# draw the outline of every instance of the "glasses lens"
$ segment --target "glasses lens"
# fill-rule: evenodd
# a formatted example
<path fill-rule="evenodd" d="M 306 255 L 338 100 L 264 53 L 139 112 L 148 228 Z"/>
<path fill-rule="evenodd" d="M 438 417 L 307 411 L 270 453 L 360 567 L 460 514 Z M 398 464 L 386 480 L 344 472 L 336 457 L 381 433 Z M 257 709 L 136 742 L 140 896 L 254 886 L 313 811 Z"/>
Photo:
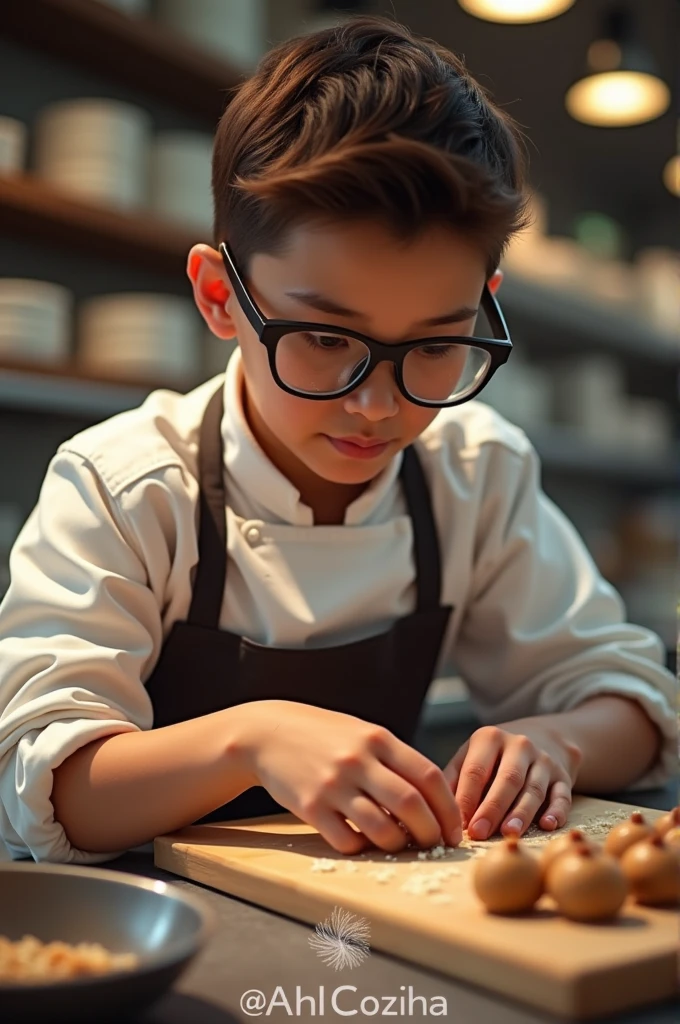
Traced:
<path fill-rule="evenodd" d="M 456 344 L 450 341 L 432 341 L 411 350 L 403 361 L 403 379 L 405 388 L 412 397 L 422 401 L 437 404 L 463 399 L 477 388 L 486 375 L 491 359 L 486 351 L 469 344 Z"/>
<path fill-rule="evenodd" d="M 340 335 L 301 331 L 283 335 L 278 342 L 275 359 L 277 372 L 283 383 L 303 394 L 325 394 L 330 395 L 344 391 L 362 371 L 369 358 L 369 350 L 361 341 Z"/>

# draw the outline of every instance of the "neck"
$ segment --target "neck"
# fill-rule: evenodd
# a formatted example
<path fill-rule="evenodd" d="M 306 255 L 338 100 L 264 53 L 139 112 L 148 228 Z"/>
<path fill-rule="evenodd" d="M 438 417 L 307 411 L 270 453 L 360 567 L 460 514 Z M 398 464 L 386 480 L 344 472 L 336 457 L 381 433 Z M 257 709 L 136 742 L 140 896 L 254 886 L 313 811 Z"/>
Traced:
<path fill-rule="evenodd" d="M 249 426 L 259 445 L 270 460 L 299 492 L 301 501 L 312 510 L 315 525 L 340 525 L 344 523 L 346 509 L 367 487 L 369 483 L 353 484 L 337 484 L 320 477 L 311 470 L 287 448 L 278 439 L 269 429 L 259 414 L 255 404 L 251 402 L 244 381 L 243 392 L 243 410 Z"/>

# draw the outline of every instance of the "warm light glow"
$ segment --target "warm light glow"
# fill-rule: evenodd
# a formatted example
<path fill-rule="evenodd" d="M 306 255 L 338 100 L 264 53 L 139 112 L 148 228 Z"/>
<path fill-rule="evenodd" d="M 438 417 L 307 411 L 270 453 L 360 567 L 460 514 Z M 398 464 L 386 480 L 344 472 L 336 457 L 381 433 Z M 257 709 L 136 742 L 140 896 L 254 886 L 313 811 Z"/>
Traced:
<path fill-rule="evenodd" d="M 479 18 L 490 21 L 508 23 L 527 23 L 544 21 L 561 14 L 573 5 L 574 0 L 459 0 L 460 6 L 469 13 Z"/>
<path fill-rule="evenodd" d="M 669 108 L 671 97 L 669 88 L 663 81 L 655 76 L 639 72 L 618 71 L 587 76 L 574 84 L 568 91 L 565 99 L 567 110 L 576 120 L 592 125 L 606 127 L 630 126 L 652 120 L 661 115 Z"/>
<path fill-rule="evenodd" d="M 680 154 L 674 156 L 669 159 L 664 168 L 663 175 L 663 180 L 666 187 L 673 195 L 680 197 Z"/>

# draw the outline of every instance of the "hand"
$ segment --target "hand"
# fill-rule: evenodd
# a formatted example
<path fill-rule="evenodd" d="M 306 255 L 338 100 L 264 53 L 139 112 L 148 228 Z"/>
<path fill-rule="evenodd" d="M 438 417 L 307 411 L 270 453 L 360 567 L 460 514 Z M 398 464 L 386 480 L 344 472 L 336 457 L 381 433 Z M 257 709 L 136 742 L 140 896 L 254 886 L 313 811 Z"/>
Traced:
<path fill-rule="evenodd" d="M 241 704 L 238 746 L 253 784 L 263 786 L 277 802 L 314 827 L 339 853 L 354 854 L 373 844 L 392 853 L 404 848 L 411 837 L 424 848 L 442 841 L 455 846 L 462 840 L 461 818 L 455 799 L 441 769 L 431 761 L 384 728 L 349 715 L 290 701 L 268 700 Z M 349 819 L 360 831 L 351 828 Z"/>
<path fill-rule="evenodd" d="M 500 828 L 504 835 L 523 835 L 542 807 L 539 823 L 544 830 L 554 830 L 566 823 L 572 800 L 572 789 L 582 757 L 580 748 L 564 739 L 556 728 L 547 726 L 538 718 L 479 728 L 453 757 L 444 770 L 463 816 L 463 825 L 473 839 L 486 839 Z"/>

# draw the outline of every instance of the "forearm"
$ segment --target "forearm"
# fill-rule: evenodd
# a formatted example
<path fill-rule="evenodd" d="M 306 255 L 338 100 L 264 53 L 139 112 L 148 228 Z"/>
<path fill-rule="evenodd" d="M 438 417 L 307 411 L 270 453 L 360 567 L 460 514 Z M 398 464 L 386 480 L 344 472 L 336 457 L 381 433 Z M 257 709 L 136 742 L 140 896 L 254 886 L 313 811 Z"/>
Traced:
<path fill-rule="evenodd" d="M 532 723 L 552 731 L 556 736 L 576 745 L 581 752 L 582 757 L 574 787 L 575 792 L 605 793 L 623 789 L 635 782 L 653 765 L 659 753 L 661 738 L 657 729 L 637 702 L 617 695 L 597 695 L 569 711 L 522 720 L 530 734 Z"/>
<path fill-rule="evenodd" d="M 79 849 L 91 852 L 118 851 L 150 841 L 156 836 L 187 825 L 237 796 L 255 783 L 244 766 L 238 741 L 239 706 L 209 715 L 154 730 L 119 734 L 94 741 L 76 751 L 54 771 L 52 796 L 55 818 L 64 827 L 69 843 Z"/>

